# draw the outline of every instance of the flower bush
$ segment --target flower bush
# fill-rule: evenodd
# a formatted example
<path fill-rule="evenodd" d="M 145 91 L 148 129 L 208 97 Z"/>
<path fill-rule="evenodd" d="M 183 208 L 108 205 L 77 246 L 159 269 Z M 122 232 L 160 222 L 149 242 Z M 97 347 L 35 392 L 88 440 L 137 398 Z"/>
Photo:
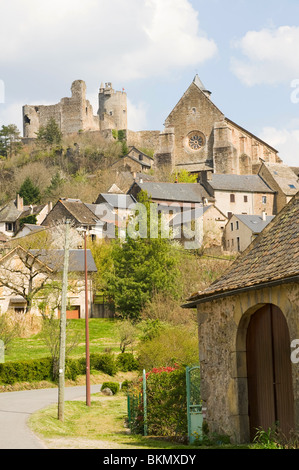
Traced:
<path fill-rule="evenodd" d="M 176 365 L 174 366 L 154 368 L 146 373 L 147 419 L 147 430 L 149 435 L 175 437 L 176 439 L 185 440 L 188 434 L 187 427 L 187 413 L 185 368 Z M 138 411 L 135 417 L 136 424 L 135 428 L 143 432 L 144 417 L 143 396 L 138 405 Z M 130 392 L 132 397 L 142 396 L 142 377 Z"/>

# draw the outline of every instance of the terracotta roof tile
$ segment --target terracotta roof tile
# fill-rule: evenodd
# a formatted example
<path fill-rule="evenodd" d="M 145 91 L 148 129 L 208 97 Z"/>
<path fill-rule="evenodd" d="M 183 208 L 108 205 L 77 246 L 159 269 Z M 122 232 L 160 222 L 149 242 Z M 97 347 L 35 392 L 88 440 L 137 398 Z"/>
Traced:
<path fill-rule="evenodd" d="M 193 294 L 188 300 L 192 302 L 202 299 L 208 299 L 211 295 L 223 294 L 240 289 L 256 286 L 263 284 L 270 281 L 284 280 L 295 276 L 299 276 L 299 191 L 284 208 L 270 223 L 238 258 L 230 267 L 223 276 L 208 287 L 204 291 Z"/>

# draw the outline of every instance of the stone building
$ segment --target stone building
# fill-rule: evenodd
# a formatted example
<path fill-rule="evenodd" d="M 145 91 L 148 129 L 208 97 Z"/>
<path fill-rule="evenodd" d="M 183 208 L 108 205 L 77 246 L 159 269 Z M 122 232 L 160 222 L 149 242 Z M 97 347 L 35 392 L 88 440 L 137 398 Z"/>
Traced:
<path fill-rule="evenodd" d="M 197 308 L 199 340 L 199 356 L 201 371 L 201 380 L 200 387 L 203 404 L 204 418 L 210 431 L 231 436 L 233 442 L 248 442 L 253 439 L 257 429 L 267 430 L 278 425 L 286 437 L 293 431 L 298 432 L 299 426 L 299 370 L 298 355 L 299 321 L 299 240 L 298 234 L 299 212 L 299 193 L 292 199 L 238 258 L 220 279 L 203 291 L 195 293 L 189 298 L 185 308 Z"/>
<path fill-rule="evenodd" d="M 127 96 L 124 90 L 120 91 L 115 91 L 112 86 L 111 82 L 107 82 L 109 83 L 105 83 L 105 87 L 101 84 L 99 92 L 99 106 L 98 110 L 99 120 L 99 126 L 100 130 L 114 129 L 119 130 L 127 130 Z"/>
<path fill-rule="evenodd" d="M 258 175 L 217 174 L 205 171 L 201 173 L 200 181 L 202 185 L 209 194 L 215 201 L 215 206 L 227 216 L 229 217 L 233 214 L 255 214 L 260 215 L 264 212 L 269 215 L 274 215 L 274 205 L 275 191 Z"/>
<path fill-rule="evenodd" d="M 274 213 L 277 214 L 290 200 L 299 190 L 299 185 L 298 178 L 294 171 L 289 167 L 287 165 L 270 163 L 263 162 L 260 168 L 259 172 L 259 176 L 275 191 L 274 206 Z"/>
<path fill-rule="evenodd" d="M 263 229 L 269 224 L 274 217 L 273 215 L 266 215 L 266 211 L 261 215 L 237 214 L 233 214 L 225 226 L 224 235 L 224 246 L 226 251 L 233 252 L 243 252 Z"/>
<path fill-rule="evenodd" d="M 248 131 L 226 117 L 211 100 L 211 92 L 207 90 L 197 75 L 196 75 L 192 83 L 166 119 L 164 130 L 160 135 L 159 148 L 156 152 L 157 165 L 169 165 L 173 168 L 182 169 L 197 173 L 204 170 L 209 170 L 218 173 L 243 174 L 252 174 L 257 172 L 262 161 L 277 163 L 281 161 L 278 155 L 278 151 Z"/>
<path fill-rule="evenodd" d="M 92 131 L 99 130 L 99 117 L 93 115 L 93 109 L 90 103 L 86 98 L 86 83 L 81 80 L 77 80 L 72 83 L 71 90 L 72 96 L 64 98 L 57 104 L 51 105 L 27 105 L 23 106 L 23 134 L 24 138 L 36 138 L 36 134 L 41 126 L 46 126 L 50 119 L 54 118 L 64 135 L 75 133 L 81 131 Z"/>

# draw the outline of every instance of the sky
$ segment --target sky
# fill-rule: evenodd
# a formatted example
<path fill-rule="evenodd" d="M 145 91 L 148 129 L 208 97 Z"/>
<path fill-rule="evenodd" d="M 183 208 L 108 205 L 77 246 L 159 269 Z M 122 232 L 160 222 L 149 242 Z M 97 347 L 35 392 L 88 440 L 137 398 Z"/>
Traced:
<path fill-rule="evenodd" d="M 163 130 L 166 118 L 192 82 L 197 73 L 207 89 L 212 92 L 211 100 L 227 117 L 276 148 L 283 162 L 291 166 L 299 166 L 299 0 L 138 0 L 0 0 L 0 126 L 15 123 L 22 134 L 22 105 L 27 104 L 53 104 L 70 95 L 72 81 L 79 79 L 84 80 L 87 86 L 87 96 L 97 113 L 97 95 L 101 83 L 111 82 L 115 90 L 125 89 L 128 99 L 128 128 L 132 130 Z"/>

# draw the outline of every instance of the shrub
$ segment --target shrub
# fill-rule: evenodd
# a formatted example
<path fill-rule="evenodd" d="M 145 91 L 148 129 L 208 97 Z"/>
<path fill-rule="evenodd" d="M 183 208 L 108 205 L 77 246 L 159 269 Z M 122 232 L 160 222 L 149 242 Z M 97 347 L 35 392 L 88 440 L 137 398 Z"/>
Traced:
<path fill-rule="evenodd" d="M 105 373 L 111 376 L 115 375 L 117 371 L 117 366 L 116 361 L 114 355 L 110 354 L 91 354 L 90 357 L 90 367 Z"/>
<path fill-rule="evenodd" d="M 26 361 L 12 362 L 7 362 L 0 365 L 0 382 L 7 384 L 12 384 L 18 382 L 33 382 L 45 380 L 52 380 L 52 362 L 51 358 L 44 358 L 42 359 L 30 360 Z"/>
<path fill-rule="evenodd" d="M 102 390 L 106 388 L 109 388 L 112 392 L 114 396 L 119 390 L 119 384 L 116 382 L 104 382 L 102 385 Z"/>
<path fill-rule="evenodd" d="M 187 427 L 187 408 L 186 385 L 186 377 L 185 368 L 168 367 L 162 368 L 154 368 L 147 375 L 147 381 L 146 385 L 147 395 L 147 406 L 148 432 L 153 435 L 173 437 L 186 437 L 188 432 Z"/>
<path fill-rule="evenodd" d="M 122 353 L 117 356 L 117 357 L 116 361 L 118 369 L 124 372 L 132 371 L 138 369 L 138 362 L 134 357 L 132 353 Z"/>
<path fill-rule="evenodd" d="M 192 364 L 198 362 L 198 340 L 196 327 L 175 326 L 167 328 L 163 328 L 158 335 L 149 340 L 143 341 L 138 345 L 138 361 L 141 369 L 149 370 L 155 367 L 162 367 L 173 366 L 175 362 L 184 365 Z"/>
<path fill-rule="evenodd" d="M 148 433 L 151 435 L 174 437 L 181 440 L 185 440 L 188 433 L 187 426 L 187 408 L 186 385 L 186 379 L 185 368 L 176 367 L 168 367 L 154 368 L 146 374 L 147 414 L 147 423 Z M 132 404 L 132 413 L 130 425 L 132 432 L 142 433 L 144 421 L 143 410 L 142 389 L 142 379 L 137 383 L 131 385 L 129 390 L 129 394 Z"/>

